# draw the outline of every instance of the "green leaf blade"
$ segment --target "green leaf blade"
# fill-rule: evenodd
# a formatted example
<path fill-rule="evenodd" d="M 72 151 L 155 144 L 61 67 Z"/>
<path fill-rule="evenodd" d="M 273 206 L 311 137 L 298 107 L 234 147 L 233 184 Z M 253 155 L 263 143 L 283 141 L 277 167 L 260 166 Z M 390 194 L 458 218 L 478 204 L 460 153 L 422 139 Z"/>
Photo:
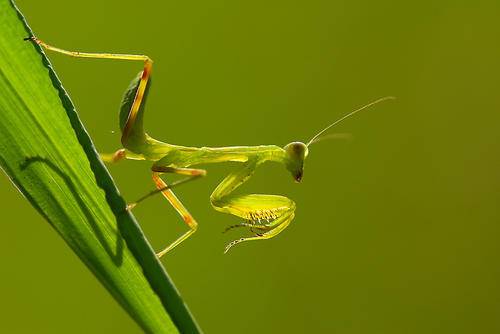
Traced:
<path fill-rule="evenodd" d="M 41 49 L 31 42 L 22 41 L 32 33 L 14 4 L 8 0 L 0 0 L 0 165 L 18 188 L 31 203 L 51 224 L 114 297 L 146 332 L 157 333 L 200 332 L 196 324 L 152 250 L 132 215 L 125 210 L 125 204 L 81 123 L 70 100 Z"/>

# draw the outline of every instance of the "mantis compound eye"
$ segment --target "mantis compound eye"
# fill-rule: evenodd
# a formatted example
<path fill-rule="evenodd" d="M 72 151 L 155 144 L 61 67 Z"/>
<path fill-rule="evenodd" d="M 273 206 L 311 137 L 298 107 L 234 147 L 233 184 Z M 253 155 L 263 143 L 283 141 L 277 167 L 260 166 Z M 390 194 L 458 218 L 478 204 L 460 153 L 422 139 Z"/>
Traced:
<path fill-rule="evenodd" d="M 284 148 L 285 150 L 288 154 L 289 158 L 294 159 L 299 159 L 304 160 L 306 156 L 307 158 L 308 152 L 308 148 L 305 143 L 299 142 L 294 142 L 287 144 Z"/>

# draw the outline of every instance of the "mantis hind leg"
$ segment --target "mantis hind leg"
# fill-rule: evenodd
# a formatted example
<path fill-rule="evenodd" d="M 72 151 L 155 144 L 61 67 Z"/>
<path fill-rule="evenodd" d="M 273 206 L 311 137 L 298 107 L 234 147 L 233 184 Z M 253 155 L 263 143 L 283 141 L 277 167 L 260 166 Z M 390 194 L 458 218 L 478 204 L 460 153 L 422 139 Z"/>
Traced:
<path fill-rule="evenodd" d="M 126 148 L 129 143 L 133 146 L 143 140 L 144 132 L 142 126 L 142 120 L 139 116 L 141 109 L 141 104 L 145 98 L 147 88 L 151 73 L 153 61 L 146 55 L 123 54 L 105 53 L 91 53 L 75 51 L 70 51 L 55 47 L 46 43 L 34 36 L 24 39 L 33 41 L 41 47 L 59 53 L 74 57 L 81 58 L 116 59 L 121 60 L 144 61 L 144 67 L 138 78 L 137 82 L 134 82 L 133 100 L 126 104 L 129 109 L 128 113 L 123 121 L 121 142 Z M 121 156 L 114 156 L 109 159 L 114 162 L 121 160 Z M 140 124 L 135 125 L 138 119 Z"/>
<path fill-rule="evenodd" d="M 294 218 L 295 203 L 291 200 L 283 196 L 259 194 L 236 195 L 232 195 L 233 191 L 245 182 L 253 175 L 254 171 L 259 164 L 258 159 L 252 159 L 245 163 L 242 168 L 228 175 L 218 186 L 211 195 L 211 202 L 213 207 L 218 211 L 231 214 L 245 219 L 248 222 L 238 225 L 254 228 L 265 232 L 259 233 L 252 237 L 242 238 L 233 241 L 226 246 L 225 253 L 233 246 L 237 244 L 245 241 L 269 239 L 275 236 L 284 230 Z"/>

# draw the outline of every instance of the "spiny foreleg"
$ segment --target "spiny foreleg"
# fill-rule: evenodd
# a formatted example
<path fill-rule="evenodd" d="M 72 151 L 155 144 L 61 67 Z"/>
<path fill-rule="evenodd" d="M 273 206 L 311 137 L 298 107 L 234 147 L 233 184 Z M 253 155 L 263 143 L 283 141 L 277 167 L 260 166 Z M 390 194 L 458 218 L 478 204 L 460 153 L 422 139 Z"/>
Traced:
<path fill-rule="evenodd" d="M 237 239 L 226 246 L 225 253 L 233 246 L 244 241 L 267 239 L 274 237 L 286 228 L 294 217 L 295 203 L 291 200 L 283 196 L 259 194 L 233 195 L 232 192 L 251 177 L 259 163 L 258 159 L 252 159 L 245 163 L 243 167 L 228 175 L 219 185 L 214 191 L 211 196 L 211 202 L 213 207 L 218 211 L 231 214 L 246 219 L 245 223 L 227 228 L 229 229 L 239 226 L 244 226 L 259 229 L 259 233 L 252 237 Z"/>
<path fill-rule="evenodd" d="M 257 235 L 253 237 L 244 237 L 233 241 L 228 244 L 225 249 L 224 253 L 228 253 L 229 249 L 239 243 L 247 241 L 258 240 L 262 240 L 271 238 L 277 235 L 281 232 L 290 224 L 294 217 L 294 212 L 289 212 L 289 213 L 281 217 L 277 220 L 274 228 L 266 232 Z"/>

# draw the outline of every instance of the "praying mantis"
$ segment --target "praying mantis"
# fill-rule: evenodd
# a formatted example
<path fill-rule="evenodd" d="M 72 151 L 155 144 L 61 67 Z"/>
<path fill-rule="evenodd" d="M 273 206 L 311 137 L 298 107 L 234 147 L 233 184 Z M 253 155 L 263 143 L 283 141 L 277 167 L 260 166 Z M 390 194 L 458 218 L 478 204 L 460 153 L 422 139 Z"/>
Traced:
<path fill-rule="evenodd" d="M 139 202 L 156 193 L 161 193 L 175 209 L 190 229 L 157 254 L 159 259 L 191 236 L 198 229 L 198 223 L 173 192 L 172 187 L 206 176 L 206 171 L 193 166 L 229 162 L 236 162 L 240 164 L 238 168 L 227 175 L 211 194 L 210 201 L 215 210 L 242 218 L 243 222 L 230 226 L 226 230 L 239 227 L 248 227 L 254 235 L 240 238 L 228 243 L 224 250 L 225 254 L 234 246 L 242 242 L 269 239 L 281 233 L 294 219 L 296 204 L 286 196 L 263 194 L 252 194 L 234 195 L 233 191 L 246 182 L 260 165 L 266 162 L 275 162 L 284 166 L 296 182 L 302 181 L 305 160 L 308 155 L 310 145 L 326 138 L 320 136 L 337 124 L 360 111 L 386 100 L 395 98 L 391 96 L 383 97 L 347 114 L 321 130 L 306 143 L 298 141 L 292 142 L 282 147 L 275 145 L 218 147 L 189 147 L 170 144 L 152 138 L 144 130 L 143 121 L 153 62 L 148 56 L 131 54 L 91 53 L 64 50 L 47 44 L 33 35 L 25 39 L 33 41 L 44 49 L 79 58 L 94 58 L 139 61 L 143 61 L 144 67 L 133 80 L 123 96 L 119 116 L 119 122 L 122 135 L 121 140 L 123 147 L 110 156 L 102 155 L 103 159 L 113 163 L 124 159 L 139 160 L 147 160 L 153 163 L 151 169 L 152 177 L 157 189 L 127 206 L 129 211 Z M 163 178 L 165 174 L 175 174 L 187 177 L 169 184 Z"/>

